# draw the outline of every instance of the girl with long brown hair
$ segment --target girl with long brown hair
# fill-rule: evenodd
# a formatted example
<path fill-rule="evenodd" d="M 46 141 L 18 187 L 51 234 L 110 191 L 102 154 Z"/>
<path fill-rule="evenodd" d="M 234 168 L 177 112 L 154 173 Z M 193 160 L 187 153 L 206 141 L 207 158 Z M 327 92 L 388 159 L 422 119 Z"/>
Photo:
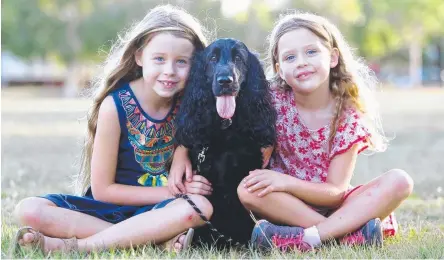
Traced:
<path fill-rule="evenodd" d="M 172 250 L 182 250 L 190 245 L 194 227 L 204 224 L 190 205 L 182 199 L 175 199 L 166 186 L 168 172 L 165 165 L 172 155 L 174 148 L 175 117 L 180 101 L 180 95 L 187 79 L 194 51 L 203 49 L 207 44 L 203 29 L 197 20 L 185 11 L 165 4 L 155 8 L 114 44 L 104 67 L 103 74 L 94 86 L 93 104 L 88 116 L 88 134 L 85 145 L 82 168 L 79 178 L 82 196 L 52 194 L 24 199 L 17 205 L 15 213 L 19 222 L 25 226 L 17 232 L 16 242 L 22 245 L 38 246 L 45 254 L 51 251 L 89 251 L 101 248 L 126 247 L 149 243 L 163 244 Z M 192 199 L 209 219 L 212 213 L 211 205 L 204 196 L 212 191 L 207 179 L 197 176 L 192 183 L 187 184 L 187 192 L 192 194 Z"/>

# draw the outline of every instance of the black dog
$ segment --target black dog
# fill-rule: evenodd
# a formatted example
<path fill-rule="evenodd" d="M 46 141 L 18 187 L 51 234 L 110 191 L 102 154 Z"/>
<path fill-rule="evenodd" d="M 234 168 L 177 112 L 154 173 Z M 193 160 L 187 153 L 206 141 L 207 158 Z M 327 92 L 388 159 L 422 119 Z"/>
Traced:
<path fill-rule="evenodd" d="M 275 128 L 276 112 L 272 106 L 270 90 L 261 65 L 256 55 L 252 54 L 242 42 L 232 39 L 218 39 L 204 50 L 195 54 L 192 67 L 178 115 L 176 137 L 178 144 L 188 148 L 193 168 L 212 183 L 213 192 L 209 199 L 214 209 L 211 221 L 215 228 L 225 236 L 232 238 L 234 243 L 226 243 L 226 239 L 221 239 L 207 227 L 198 229 L 195 236 L 199 241 L 212 245 L 217 240 L 215 245 L 219 247 L 230 246 L 237 242 L 245 245 L 249 240 L 254 223 L 249 214 L 238 199 L 237 188 L 243 178 L 248 175 L 251 170 L 260 169 L 262 165 L 262 155 L 260 148 L 275 145 Z"/>

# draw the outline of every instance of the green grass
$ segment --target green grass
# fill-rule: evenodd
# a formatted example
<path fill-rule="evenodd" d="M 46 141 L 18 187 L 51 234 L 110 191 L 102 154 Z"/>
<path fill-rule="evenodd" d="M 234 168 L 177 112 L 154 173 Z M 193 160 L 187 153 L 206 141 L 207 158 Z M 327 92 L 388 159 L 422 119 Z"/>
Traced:
<path fill-rule="evenodd" d="M 201 259 L 251 258 L 255 259 L 264 258 L 268 259 L 319 258 L 323 259 L 342 258 L 413 258 L 421 258 L 444 259 L 444 217 L 443 213 L 444 209 L 442 199 L 425 201 L 415 198 L 406 201 L 396 213 L 401 226 L 399 234 L 395 237 L 385 239 L 383 248 L 365 247 L 348 247 L 335 244 L 327 244 L 315 252 L 302 253 L 294 252 L 283 253 L 276 251 L 266 254 L 248 249 L 242 250 L 220 251 L 209 248 L 194 248 L 179 254 L 166 252 L 150 245 L 121 250 L 113 249 L 87 254 L 71 253 L 73 254 L 53 253 L 49 257 L 60 259 L 68 258 L 95 259 L 118 259 L 153 258 L 170 259 L 174 258 Z M 9 251 L 17 226 L 11 223 L 10 217 L 2 213 L 1 258 L 11 258 Z M 46 257 L 39 252 L 30 248 L 25 248 L 22 252 L 14 256 L 14 258 L 29 258 L 33 259 Z"/>
<path fill-rule="evenodd" d="M 396 134 L 396 138 L 391 142 L 388 150 L 384 153 L 359 157 L 352 181 L 354 185 L 365 183 L 389 169 L 401 167 L 411 175 L 415 183 L 414 194 L 395 212 L 401 227 L 398 237 L 386 240 L 383 248 L 349 248 L 338 246 L 326 246 L 314 253 L 301 254 L 295 253 L 283 254 L 276 252 L 266 255 L 247 250 L 243 251 L 222 252 L 208 249 L 194 249 L 179 255 L 162 252 L 157 248 L 149 246 L 124 250 L 112 250 L 84 255 L 50 254 L 54 258 L 114 258 L 119 259 L 150 258 L 191 258 L 195 259 L 244 258 L 367 258 L 421 258 L 444 259 L 444 202 L 442 189 L 444 181 L 442 155 L 444 151 L 444 143 L 442 118 L 444 114 L 444 89 L 432 88 L 407 89 L 387 89 L 378 94 L 385 130 L 390 137 Z M 14 88 L 2 89 L 1 113 L 2 117 L 1 206 L 2 225 L 1 244 L 1 258 L 9 258 L 8 250 L 17 227 L 10 215 L 18 201 L 26 197 L 54 193 L 70 193 L 71 176 L 78 172 L 78 167 L 73 166 L 81 152 L 80 144 L 84 139 L 86 120 L 77 120 L 84 117 L 90 104 L 89 100 L 59 98 L 54 95 L 52 88 Z M 43 258 L 44 256 L 32 250 L 25 250 L 25 254 L 14 256 L 18 258 Z"/>

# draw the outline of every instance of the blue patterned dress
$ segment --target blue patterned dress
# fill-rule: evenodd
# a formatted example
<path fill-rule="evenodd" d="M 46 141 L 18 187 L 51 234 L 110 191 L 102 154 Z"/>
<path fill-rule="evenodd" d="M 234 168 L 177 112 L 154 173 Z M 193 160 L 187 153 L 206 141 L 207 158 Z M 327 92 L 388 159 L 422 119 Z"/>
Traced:
<path fill-rule="evenodd" d="M 110 94 L 113 98 L 117 109 L 121 131 L 115 180 L 116 183 L 128 185 L 158 187 L 167 185 L 167 181 L 168 173 L 165 168 L 165 164 L 172 155 L 174 147 L 174 120 L 180 104 L 175 97 L 171 110 L 163 120 L 157 120 L 152 118 L 143 110 L 128 83 L 124 83 L 121 87 Z M 83 197 L 61 194 L 49 194 L 41 197 L 51 201 L 59 207 L 65 208 L 81 212 L 101 219 L 113 223 L 117 223 L 135 215 L 157 208 L 163 207 L 173 200 L 171 199 L 161 202 L 155 205 L 137 206 L 125 206 L 108 203 L 95 200 L 90 187 Z"/>

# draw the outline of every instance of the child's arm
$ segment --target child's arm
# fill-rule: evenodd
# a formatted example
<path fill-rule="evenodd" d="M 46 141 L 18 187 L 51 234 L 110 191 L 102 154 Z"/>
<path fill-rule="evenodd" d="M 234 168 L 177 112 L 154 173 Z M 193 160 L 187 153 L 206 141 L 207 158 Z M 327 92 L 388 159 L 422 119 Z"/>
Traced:
<path fill-rule="evenodd" d="M 267 170 L 256 170 L 251 172 L 249 176 L 245 178 L 244 182 L 246 188 L 251 188 L 250 193 L 262 188 L 262 191 L 257 194 L 261 197 L 271 192 L 278 191 L 287 192 L 308 203 L 316 205 L 334 207 L 339 205 L 343 202 L 343 197 L 349 186 L 355 165 L 359 147 L 358 145 L 355 145 L 346 152 L 335 157 L 330 164 L 327 179 L 325 183 L 314 183 L 296 178 L 289 175 Z"/>
<path fill-rule="evenodd" d="M 103 102 L 99 110 L 96 133 L 94 142 L 91 166 L 91 187 L 94 198 L 101 201 L 121 205 L 129 205 L 138 206 L 155 204 L 168 198 L 173 198 L 167 187 L 146 187 L 125 185 L 115 183 L 115 178 L 119 145 L 120 133 L 120 128 L 117 110 L 112 97 L 108 96 Z"/>
<path fill-rule="evenodd" d="M 336 207 L 342 203 L 344 195 L 349 187 L 355 166 L 359 148 L 359 145 L 354 145 L 345 153 L 335 156 L 331 162 L 328 171 L 327 178 L 325 183 L 314 183 L 297 179 L 289 183 L 288 192 L 301 199 L 311 204 L 322 206 L 327 206 Z"/>
<path fill-rule="evenodd" d="M 187 191 L 185 187 L 183 181 L 183 177 L 185 173 L 186 177 L 186 181 L 191 183 L 193 176 L 192 171 L 192 167 L 191 162 L 188 156 L 188 149 L 183 146 L 178 146 L 175 151 L 173 157 L 173 162 L 172 162 L 168 178 L 168 186 L 171 193 L 175 194 L 182 193 L 186 193 Z"/>

